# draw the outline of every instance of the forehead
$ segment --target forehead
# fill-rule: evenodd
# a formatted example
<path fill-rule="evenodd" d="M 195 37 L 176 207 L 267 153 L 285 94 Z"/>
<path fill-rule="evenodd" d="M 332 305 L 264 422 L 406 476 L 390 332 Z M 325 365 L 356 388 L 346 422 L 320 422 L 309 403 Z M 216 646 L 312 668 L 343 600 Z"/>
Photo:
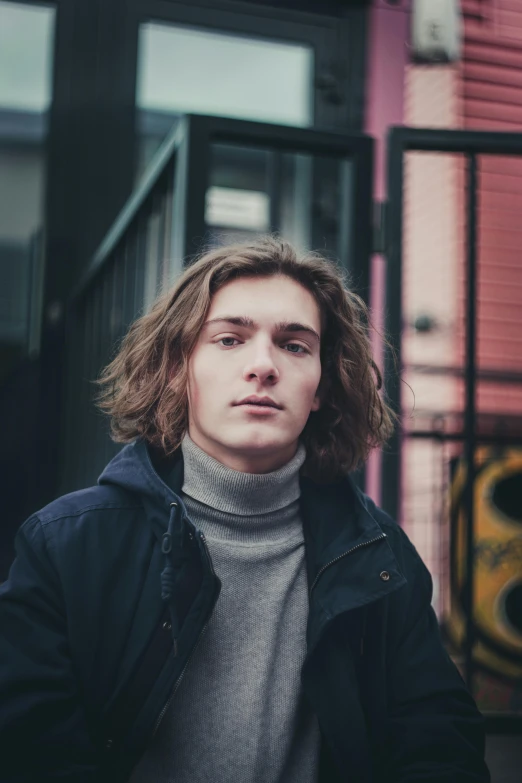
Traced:
<path fill-rule="evenodd" d="M 319 331 L 321 323 L 320 310 L 315 298 L 306 288 L 296 281 L 286 276 L 273 276 L 256 278 L 241 278 L 231 281 L 218 290 L 213 296 L 207 318 L 213 319 L 222 315 L 235 315 L 248 316 L 261 323 L 271 321 L 275 322 L 304 320 L 305 316 L 310 325 Z"/>

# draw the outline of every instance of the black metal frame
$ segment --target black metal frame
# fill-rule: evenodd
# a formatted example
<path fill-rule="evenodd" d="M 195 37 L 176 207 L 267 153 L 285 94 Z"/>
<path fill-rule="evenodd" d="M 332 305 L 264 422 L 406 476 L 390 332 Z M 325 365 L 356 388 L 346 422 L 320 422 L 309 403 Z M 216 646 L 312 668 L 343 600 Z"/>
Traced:
<path fill-rule="evenodd" d="M 439 130 L 396 127 L 390 130 L 388 141 L 388 209 L 386 231 L 387 261 L 386 308 L 386 331 L 392 347 L 385 352 L 385 376 L 388 399 L 396 411 L 400 412 L 402 307 L 402 261 L 403 183 L 404 156 L 409 151 L 417 151 L 464 154 L 467 160 L 467 264 L 466 361 L 465 374 L 466 402 L 463 438 L 467 468 L 466 483 L 464 494 L 467 519 L 466 561 L 466 582 L 464 592 L 464 608 L 466 619 L 465 656 L 466 676 L 469 687 L 473 687 L 474 664 L 472 655 L 475 638 L 473 618 L 474 541 L 473 492 L 475 476 L 475 454 L 477 442 L 476 384 L 477 380 L 476 353 L 477 185 L 477 155 L 522 155 L 522 134 L 513 133 Z M 383 455 L 382 472 L 382 504 L 386 511 L 397 518 L 399 512 L 400 494 L 401 431 L 397 430 Z"/>
<path fill-rule="evenodd" d="M 351 237 L 352 247 L 346 249 L 346 256 L 352 259 L 349 271 L 359 293 L 367 300 L 369 293 L 369 257 L 371 252 L 372 230 L 372 196 L 373 140 L 362 134 L 344 134 L 250 122 L 209 117 L 191 116 L 189 120 L 188 147 L 193 152 L 189 165 L 191 174 L 186 204 L 186 227 L 187 237 L 184 247 L 184 256 L 190 256 L 201 251 L 200 239 L 205 236 L 204 201 L 208 183 L 210 152 L 213 143 L 224 143 L 265 148 L 279 152 L 296 152 L 326 157 L 349 158 L 354 166 L 352 193 L 358 195 L 354 198 L 352 224 L 358 228 Z M 271 230 L 277 230 L 278 226 L 272 222 Z"/>

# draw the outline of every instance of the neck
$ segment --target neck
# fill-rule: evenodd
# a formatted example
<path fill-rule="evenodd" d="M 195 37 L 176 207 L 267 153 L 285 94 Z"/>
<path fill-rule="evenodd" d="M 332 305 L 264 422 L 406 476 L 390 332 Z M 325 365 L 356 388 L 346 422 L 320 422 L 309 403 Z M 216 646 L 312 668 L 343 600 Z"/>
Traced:
<path fill-rule="evenodd" d="M 266 453 L 249 452 L 242 449 L 241 451 L 223 447 L 198 433 L 192 433 L 189 427 L 189 436 L 193 443 L 208 455 L 226 467 L 239 472 L 253 474 L 264 474 L 272 472 L 284 466 L 296 455 L 298 447 L 298 440 L 274 454 L 273 450 Z"/>

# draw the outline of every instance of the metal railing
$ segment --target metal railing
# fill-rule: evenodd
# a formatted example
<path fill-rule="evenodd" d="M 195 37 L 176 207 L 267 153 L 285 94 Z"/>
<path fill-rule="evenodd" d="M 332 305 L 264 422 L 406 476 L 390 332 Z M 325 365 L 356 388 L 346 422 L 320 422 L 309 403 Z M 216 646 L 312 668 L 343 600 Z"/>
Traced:
<path fill-rule="evenodd" d="M 175 267 L 179 254 L 173 243 L 173 231 L 179 216 L 174 201 L 178 156 L 184 140 L 182 129 L 178 128 L 163 144 L 135 192 L 129 200 L 100 246 L 72 295 L 68 313 L 67 353 L 65 380 L 65 404 L 63 422 L 61 483 L 64 490 L 80 486 L 89 478 L 94 479 L 117 449 L 108 436 L 107 422 L 94 406 L 95 380 L 133 321 L 138 317 L 164 284 L 174 277 L 180 267 Z"/>

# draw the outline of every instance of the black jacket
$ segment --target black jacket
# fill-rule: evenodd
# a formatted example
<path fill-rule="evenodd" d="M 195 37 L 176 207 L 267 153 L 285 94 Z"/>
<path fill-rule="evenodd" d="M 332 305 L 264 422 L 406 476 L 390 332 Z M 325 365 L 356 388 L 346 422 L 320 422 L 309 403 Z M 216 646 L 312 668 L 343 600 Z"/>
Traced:
<path fill-rule="evenodd" d="M 0 779 L 3 783 L 57 781 L 82 782 L 104 780 L 116 783 L 128 779 L 172 697 L 217 601 L 220 588 L 203 537 L 186 516 L 180 495 L 183 477 L 181 452 L 174 460 L 172 491 L 160 476 L 143 441 L 124 448 L 108 465 L 97 486 L 64 496 L 27 520 L 17 534 L 17 556 L 7 581 L 0 588 Z M 310 598 L 307 638 L 308 652 L 302 671 L 303 688 L 318 717 L 323 737 L 320 782 L 485 783 L 490 779 L 484 760 L 483 720 L 440 641 L 436 618 L 430 604 L 432 591 L 430 575 L 404 532 L 347 479 L 324 486 L 302 477 L 301 498 Z"/>

